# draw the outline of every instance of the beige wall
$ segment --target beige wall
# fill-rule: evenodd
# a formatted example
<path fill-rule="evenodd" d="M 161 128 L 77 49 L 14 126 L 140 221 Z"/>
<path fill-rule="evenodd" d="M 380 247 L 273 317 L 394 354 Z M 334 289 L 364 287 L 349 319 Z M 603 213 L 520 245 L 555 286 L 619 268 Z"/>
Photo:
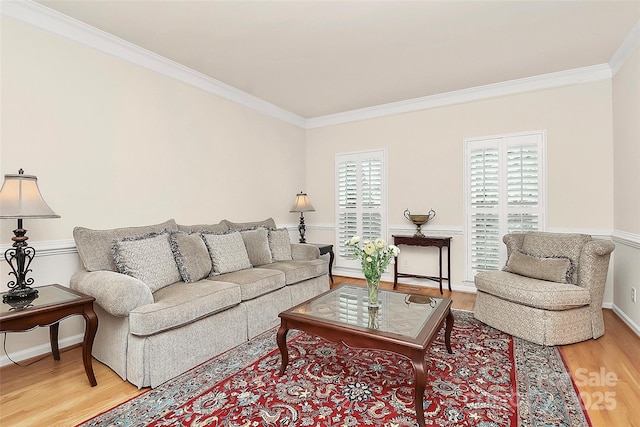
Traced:
<path fill-rule="evenodd" d="M 279 224 L 296 223 L 297 216 L 288 212 L 295 195 L 304 185 L 304 130 L 110 56 L 3 17 L 1 24 L 1 87 L 0 174 L 17 173 L 19 168 L 38 176 L 40 188 L 47 202 L 61 219 L 24 220 L 32 244 L 39 252 L 32 265 L 36 286 L 52 283 L 67 285 L 72 274 L 81 267 L 76 253 L 55 243 L 72 239 L 73 226 L 107 228 L 155 223 L 174 218 L 180 223 L 211 223 L 226 218 L 236 221 L 263 219 L 272 215 Z M 48 351 L 48 335 L 45 328 L 24 334 L 12 334 L 7 339 L 8 352 L 19 359 Z M 62 322 L 60 333 L 61 345 L 72 343 L 82 331 L 82 322 L 74 317 Z M 9 245 L 15 220 L 0 220 L 0 246 L 3 250 Z M 9 278 L 6 263 L 2 262 L 0 268 L 0 291 L 4 291 Z M 42 250 L 43 245 L 54 250 Z"/>
<path fill-rule="evenodd" d="M 631 300 L 631 287 L 635 287 L 640 298 L 640 48 L 636 48 L 621 70 L 613 78 L 613 140 L 614 162 L 614 206 L 615 214 L 614 221 L 616 249 L 615 255 L 615 286 L 614 305 L 637 325 L 640 325 L 640 299 L 634 304 Z"/>
<path fill-rule="evenodd" d="M 33 240 L 70 239 L 73 226 L 79 225 L 101 228 L 160 222 L 173 217 L 180 223 L 210 222 L 222 219 L 247 220 L 273 216 L 279 223 L 297 220 L 288 210 L 297 191 L 304 187 L 304 130 L 147 70 L 8 19 L 2 19 L 2 91 L 1 172 L 16 173 L 19 168 L 37 176 L 45 199 L 62 219 L 29 221 L 27 227 Z M 4 219 L 1 242 L 9 241 L 13 226 Z"/>
<path fill-rule="evenodd" d="M 609 233 L 613 228 L 613 166 L 611 100 L 611 82 L 594 83 L 570 86 L 433 109 L 310 130 L 307 134 L 307 187 L 316 208 L 314 221 L 327 224 L 334 224 L 334 181 L 330 174 L 334 167 L 335 153 L 385 147 L 388 153 L 389 181 L 389 228 L 400 228 L 410 225 L 402 215 L 404 209 L 425 212 L 432 207 L 438 215 L 426 228 L 433 231 L 459 230 L 459 235 L 454 235 L 452 254 L 453 284 L 459 284 L 463 281 L 464 237 L 461 233 L 464 225 L 463 186 L 464 174 L 464 138 L 536 130 L 547 130 L 548 200 L 548 229 Z M 321 238 L 332 239 L 333 234 L 326 227 Z"/>

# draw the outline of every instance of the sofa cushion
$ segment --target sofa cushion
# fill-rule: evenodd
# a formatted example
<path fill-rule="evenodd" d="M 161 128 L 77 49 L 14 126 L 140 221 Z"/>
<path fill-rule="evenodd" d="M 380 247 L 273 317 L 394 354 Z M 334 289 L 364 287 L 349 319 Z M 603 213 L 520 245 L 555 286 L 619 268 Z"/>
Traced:
<path fill-rule="evenodd" d="M 153 294 L 155 302 L 137 308 L 131 311 L 129 329 L 132 334 L 140 336 L 147 336 L 184 325 L 234 306 L 240 303 L 240 289 L 238 285 L 205 279 L 193 284 L 182 282 L 176 283 L 161 289 Z"/>
<path fill-rule="evenodd" d="M 159 233 L 165 231 L 177 230 L 177 223 L 172 219 L 163 223 L 146 226 L 121 228 L 105 230 L 95 230 L 82 227 L 75 227 L 73 231 L 73 235 L 79 255 L 87 271 L 97 271 L 102 270 L 117 271 L 112 254 L 112 244 L 114 240 L 120 239 L 126 237 L 137 237 L 151 233 Z"/>
<path fill-rule="evenodd" d="M 217 234 L 203 233 L 202 236 L 208 249 L 213 265 L 213 274 L 221 274 L 251 268 L 252 266 L 249 260 L 245 245 L 240 233 L 236 231 L 224 234 Z"/>
<path fill-rule="evenodd" d="M 509 272 L 532 278 L 561 283 L 570 283 L 573 273 L 573 266 L 569 257 L 536 257 L 525 253 L 521 251 L 516 251 L 511 254 L 508 260 L 507 264 L 503 270 Z"/>
<path fill-rule="evenodd" d="M 268 238 L 273 262 L 280 261 L 287 261 L 292 260 L 291 245 L 288 229 L 284 228 L 282 229 L 273 229 L 269 230 Z"/>
<path fill-rule="evenodd" d="M 114 241 L 112 246 L 114 262 L 119 272 L 137 278 L 147 285 L 152 293 L 166 286 L 181 280 L 181 276 L 175 261 L 169 240 L 169 233 L 164 232 L 159 234 L 154 233 L 138 237 L 127 237 Z"/>
<path fill-rule="evenodd" d="M 201 233 L 206 232 L 218 234 L 224 233 L 230 230 L 229 229 L 225 221 L 223 220 L 216 224 L 208 224 L 186 225 L 182 225 L 178 224 L 177 227 L 178 230 L 188 233 Z"/>
<path fill-rule="evenodd" d="M 285 281 L 287 285 L 294 284 L 309 279 L 320 276 L 328 272 L 328 265 L 326 261 L 322 259 L 314 259 L 316 260 L 300 261 L 281 261 L 266 265 L 261 266 L 261 268 L 282 271 L 285 275 Z"/>
<path fill-rule="evenodd" d="M 522 247 L 522 251 L 530 255 L 541 257 L 565 256 L 569 258 L 573 265 L 579 265 L 579 260 L 582 249 L 585 244 L 592 239 L 589 235 L 583 234 L 536 232 L 527 232 L 524 237 Z M 574 271 L 570 282 L 577 285 L 577 271 Z"/>
<path fill-rule="evenodd" d="M 248 256 L 253 267 L 271 263 L 272 261 L 272 257 L 269 245 L 268 236 L 268 231 L 265 227 L 261 227 L 251 230 L 240 231 L 243 239 Z"/>
<path fill-rule="evenodd" d="M 203 240 L 201 235 L 196 233 L 190 234 L 178 231 L 170 234 L 171 247 L 174 257 L 182 278 L 185 282 L 190 283 L 196 282 L 209 276 L 212 269 L 212 262 L 207 248 Z"/>
<path fill-rule="evenodd" d="M 218 280 L 233 283 L 240 285 L 241 295 L 242 301 L 250 300 L 284 287 L 285 285 L 285 277 L 284 273 L 280 271 L 267 269 L 260 267 L 258 268 L 252 268 L 220 275 L 215 277 L 215 280 Z"/>
<path fill-rule="evenodd" d="M 271 228 L 276 229 L 276 224 L 273 218 L 268 218 L 262 221 L 248 222 L 237 223 L 227 220 L 223 220 L 231 231 L 240 231 L 244 230 L 253 229 L 259 227 Z"/>
<path fill-rule="evenodd" d="M 476 274 L 475 279 L 476 288 L 481 291 L 509 301 L 532 307 L 549 310 L 564 310 L 584 306 L 591 303 L 591 297 L 588 289 L 570 284 L 563 284 L 526 277 L 503 271 L 487 271 Z"/>

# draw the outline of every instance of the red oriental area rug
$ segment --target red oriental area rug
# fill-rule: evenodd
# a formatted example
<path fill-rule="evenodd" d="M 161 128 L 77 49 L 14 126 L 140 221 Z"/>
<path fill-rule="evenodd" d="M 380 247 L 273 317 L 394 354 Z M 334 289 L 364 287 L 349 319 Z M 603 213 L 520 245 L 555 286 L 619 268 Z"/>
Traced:
<path fill-rule="evenodd" d="M 290 361 L 284 376 L 279 377 L 280 356 L 272 330 L 174 379 L 80 425 L 84 426 L 215 426 L 238 427 L 281 426 L 374 426 L 391 427 L 416 426 L 413 391 L 413 368 L 409 359 L 391 352 L 351 348 L 300 332 L 290 331 L 288 341 Z M 500 332 L 475 320 L 472 313 L 454 310 L 455 322 L 451 337 L 454 354 L 447 354 L 442 330 L 427 353 L 429 376 L 423 404 L 427 426 L 560 426 L 575 427 L 590 426 L 590 422 L 575 391 L 574 385 L 556 348 L 536 345 Z"/>

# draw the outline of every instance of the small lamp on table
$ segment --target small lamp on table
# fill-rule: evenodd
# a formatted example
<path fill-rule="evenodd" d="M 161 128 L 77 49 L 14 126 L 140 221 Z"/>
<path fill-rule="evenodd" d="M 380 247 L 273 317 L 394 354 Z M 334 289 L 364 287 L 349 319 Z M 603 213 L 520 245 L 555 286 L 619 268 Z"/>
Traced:
<path fill-rule="evenodd" d="M 38 291 L 30 287 L 34 282 L 33 278 L 26 278 L 27 274 L 32 271 L 29 267 L 36 253 L 35 249 L 27 244 L 28 237 L 26 235 L 27 230 L 23 229 L 23 219 L 60 218 L 47 204 L 42 197 L 37 184 L 37 177 L 32 175 L 25 175 L 21 168 L 17 174 L 7 174 L 0 190 L 0 219 L 18 219 L 17 227 L 14 231 L 13 246 L 6 250 L 4 256 L 10 267 L 9 276 L 13 275 L 16 279 L 7 283 L 9 291 L 3 295 L 3 302 L 35 298 Z"/>
<path fill-rule="evenodd" d="M 307 194 L 302 191 L 296 195 L 296 198 L 292 207 L 290 210 L 291 213 L 296 212 L 300 212 L 300 222 L 298 226 L 300 236 L 299 243 L 306 243 L 305 235 L 306 229 L 304 218 L 304 212 L 310 212 L 315 211 L 314 207 L 311 204 L 309 198 Z"/>

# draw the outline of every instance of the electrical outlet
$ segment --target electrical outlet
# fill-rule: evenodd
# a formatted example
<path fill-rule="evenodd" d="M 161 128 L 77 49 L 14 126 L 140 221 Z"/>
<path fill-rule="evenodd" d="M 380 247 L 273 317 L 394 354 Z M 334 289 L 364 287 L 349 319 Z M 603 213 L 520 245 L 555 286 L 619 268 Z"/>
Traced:
<path fill-rule="evenodd" d="M 406 259 L 404 259 L 402 263 L 402 265 L 404 268 L 408 268 L 409 266 L 409 261 Z"/>
<path fill-rule="evenodd" d="M 635 287 L 632 287 L 631 290 L 631 299 L 633 303 L 636 303 L 637 301 L 637 292 Z"/>

